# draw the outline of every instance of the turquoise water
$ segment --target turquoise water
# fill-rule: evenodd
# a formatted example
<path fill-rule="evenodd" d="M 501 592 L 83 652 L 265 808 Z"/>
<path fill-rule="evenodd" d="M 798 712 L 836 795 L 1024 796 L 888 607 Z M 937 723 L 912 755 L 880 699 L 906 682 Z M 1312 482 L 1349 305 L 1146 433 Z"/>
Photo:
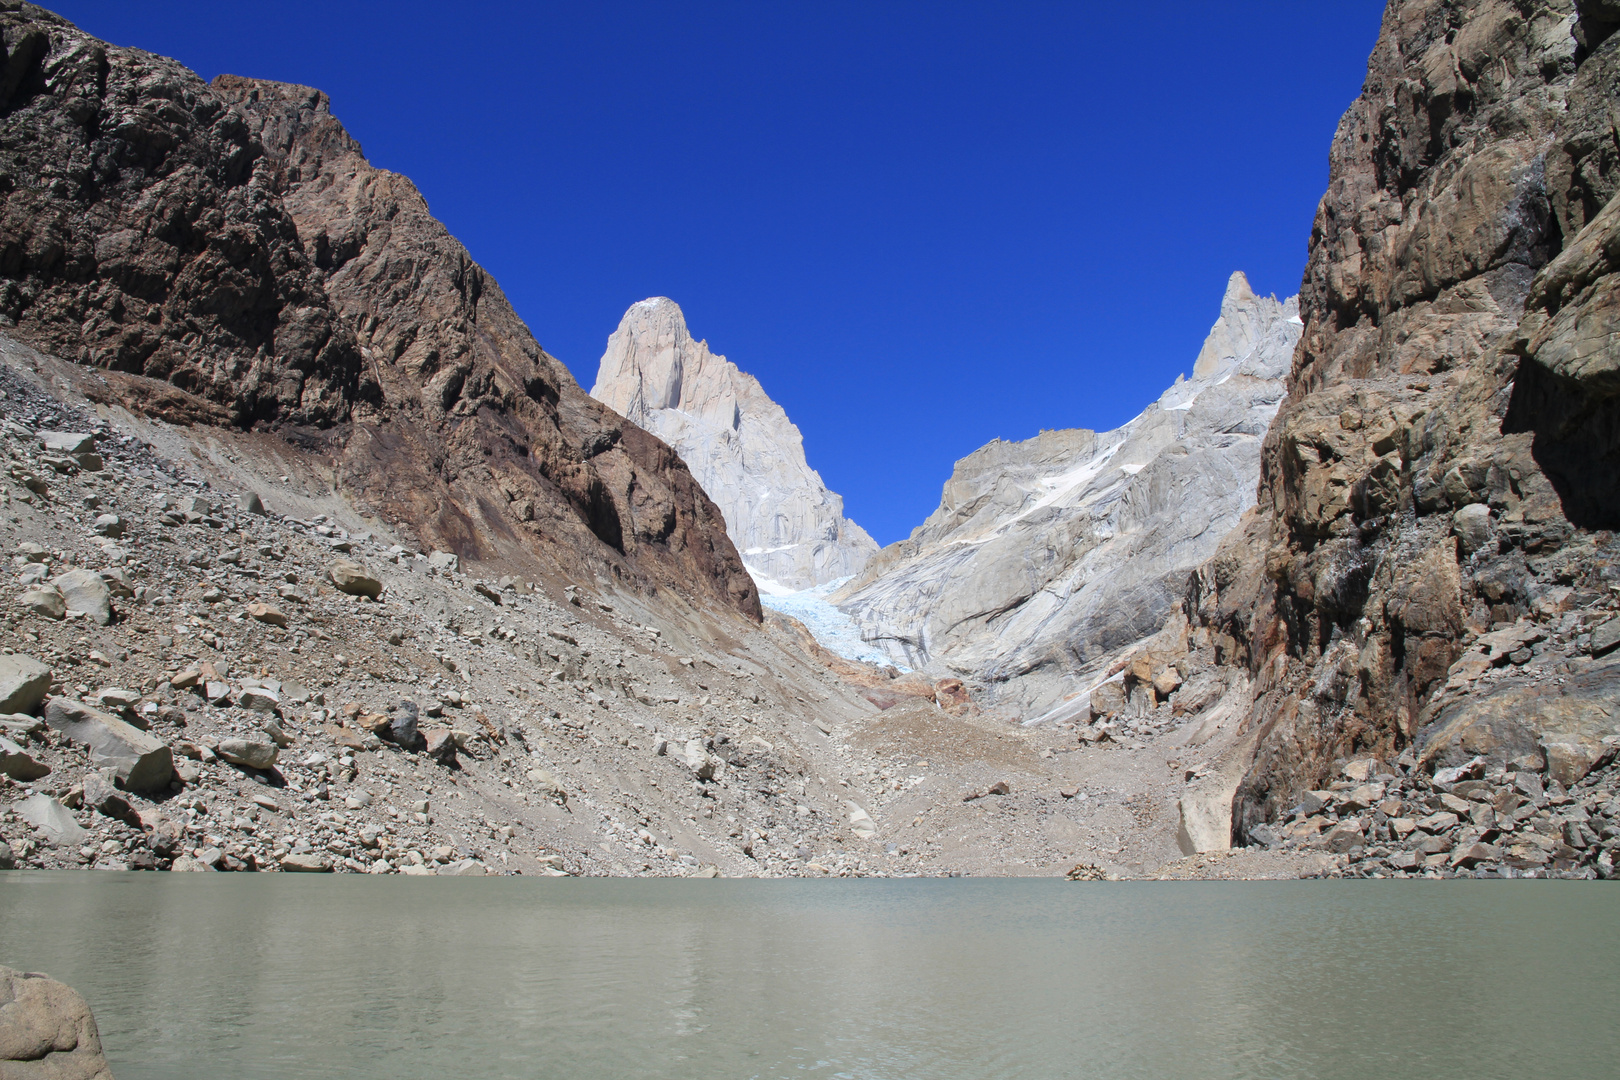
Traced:
<path fill-rule="evenodd" d="M 1133 1078 L 1612 1077 L 1620 1074 L 1620 890 L 1603 882 L 1440 882 L 1066 883 L 1047 880 L 790 881 L 404 878 L 0 872 L 0 964 L 52 973 L 90 998 L 118 1080 L 234 1078 L 1038 1077 Z"/>

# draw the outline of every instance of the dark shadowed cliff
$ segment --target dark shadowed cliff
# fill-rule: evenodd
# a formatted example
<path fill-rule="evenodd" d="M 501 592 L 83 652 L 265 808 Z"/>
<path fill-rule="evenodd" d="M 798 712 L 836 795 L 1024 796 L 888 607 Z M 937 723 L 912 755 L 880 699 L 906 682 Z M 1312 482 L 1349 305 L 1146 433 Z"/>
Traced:
<path fill-rule="evenodd" d="M 1250 723 L 1258 749 L 1234 799 L 1234 833 L 1283 816 L 1305 790 L 1325 786 L 1338 760 L 1365 751 L 1451 766 L 1478 754 L 1504 766 L 1568 748 L 1589 768 L 1614 724 L 1620 666 L 1592 630 L 1612 614 L 1620 551 L 1610 531 L 1620 520 L 1620 345 L 1616 335 L 1616 271 L 1620 269 L 1620 156 L 1615 135 L 1620 89 L 1620 5 L 1588 1 L 1396 0 L 1389 5 L 1362 94 L 1343 117 L 1331 148 L 1331 180 L 1316 217 L 1299 307 L 1305 324 L 1284 403 L 1266 439 L 1258 509 L 1198 577 L 1188 606 L 1209 649 L 1255 676 Z"/>

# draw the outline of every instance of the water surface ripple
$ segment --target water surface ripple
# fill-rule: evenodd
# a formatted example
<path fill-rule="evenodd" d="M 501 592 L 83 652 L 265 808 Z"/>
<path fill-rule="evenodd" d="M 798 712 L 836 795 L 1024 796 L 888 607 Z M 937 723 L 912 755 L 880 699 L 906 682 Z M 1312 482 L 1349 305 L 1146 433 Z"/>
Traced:
<path fill-rule="evenodd" d="M 0 874 L 0 964 L 52 973 L 90 998 L 119 1080 L 397 1078 L 942 1078 L 1374 1078 L 1614 1077 L 1620 1060 L 1620 890 L 1600 882 L 1473 882 L 1069 883 L 1036 880 L 816 881 L 457 879 L 31 872 Z"/>

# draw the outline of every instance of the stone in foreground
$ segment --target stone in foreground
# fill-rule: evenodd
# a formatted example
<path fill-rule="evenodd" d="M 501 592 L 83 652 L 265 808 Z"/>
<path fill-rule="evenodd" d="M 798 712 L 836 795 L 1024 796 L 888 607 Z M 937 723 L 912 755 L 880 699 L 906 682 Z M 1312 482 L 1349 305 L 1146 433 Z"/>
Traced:
<path fill-rule="evenodd" d="M 0 713 L 13 714 L 31 714 L 39 707 L 49 689 L 52 675 L 52 668 L 32 657 L 21 653 L 0 657 Z"/>
<path fill-rule="evenodd" d="M 14 780 L 25 783 L 42 778 L 51 772 L 50 767 L 31 756 L 23 747 L 0 735 L 0 773 Z"/>
<path fill-rule="evenodd" d="M 15 804 L 12 808 L 18 815 L 45 835 L 49 842 L 58 847 L 67 847 L 81 843 L 89 834 L 80 826 L 66 807 L 51 797 L 43 794 L 36 794 Z"/>
<path fill-rule="evenodd" d="M 360 564 L 347 560 L 339 560 L 330 567 L 329 575 L 333 583 L 340 591 L 350 595 L 360 595 L 376 599 L 383 589 L 381 581 L 366 571 Z"/>
<path fill-rule="evenodd" d="M 332 871 L 332 864 L 326 857 L 312 854 L 289 854 L 281 860 L 280 866 L 283 872 L 327 873 Z"/>
<path fill-rule="evenodd" d="M 18 1080 L 113 1080 L 104 1056 L 95 1020 L 85 999 L 71 988 L 40 973 L 23 973 L 0 965 L 0 1077 Z"/>
<path fill-rule="evenodd" d="M 256 769 L 268 769 L 274 766 L 279 756 L 279 748 L 267 735 L 243 738 L 230 738 L 222 740 L 215 749 L 215 753 L 222 759 L 229 763 Z"/>
<path fill-rule="evenodd" d="M 127 723 L 78 701 L 54 697 L 45 708 L 46 723 L 72 740 L 89 747 L 92 766 L 111 766 L 117 779 L 126 790 L 144 792 L 163 790 L 172 781 L 174 772 L 172 753 L 169 747 L 156 738 Z"/>
<path fill-rule="evenodd" d="M 111 592 L 99 573 L 83 568 L 68 571 L 54 578 L 51 582 L 64 598 L 68 610 L 82 612 L 99 625 L 108 625 L 112 620 Z"/>

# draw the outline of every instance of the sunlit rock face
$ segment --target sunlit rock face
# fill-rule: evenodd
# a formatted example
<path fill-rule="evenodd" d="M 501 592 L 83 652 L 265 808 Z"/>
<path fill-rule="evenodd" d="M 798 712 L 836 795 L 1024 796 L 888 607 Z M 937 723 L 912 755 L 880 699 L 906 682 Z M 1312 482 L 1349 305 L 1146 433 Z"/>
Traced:
<path fill-rule="evenodd" d="M 1022 442 L 993 441 L 957 463 L 937 510 L 905 540 L 886 548 L 831 600 L 855 618 L 864 636 L 905 666 L 966 678 L 989 699 L 1036 712 L 1087 688 L 1092 671 L 1115 651 L 1158 631 L 1184 592 L 1189 572 L 1214 553 L 1221 539 L 1255 503 L 1261 442 L 1284 394 L 1283 381 L 1301 329 L 1295 300 L 1256 297 L 1242 273 L 1234 273 L 1190 380 L 1180 379 L 1137 417 L 1115 431 L 1049 430 Z"/>
<path fill-rule="evenodd" d="M 861 527 L 844 518 L 842 497 L 830 491 L 806 461 L 800 431 L 753 377 L 691 337 L 678 304 L 659 296 L 633 304 L 609 340 L 591 395 L 672 446 L 724 514 L 731 538 L 763 591 L 795 591 L 857 573 L 878 548 Z"/>

